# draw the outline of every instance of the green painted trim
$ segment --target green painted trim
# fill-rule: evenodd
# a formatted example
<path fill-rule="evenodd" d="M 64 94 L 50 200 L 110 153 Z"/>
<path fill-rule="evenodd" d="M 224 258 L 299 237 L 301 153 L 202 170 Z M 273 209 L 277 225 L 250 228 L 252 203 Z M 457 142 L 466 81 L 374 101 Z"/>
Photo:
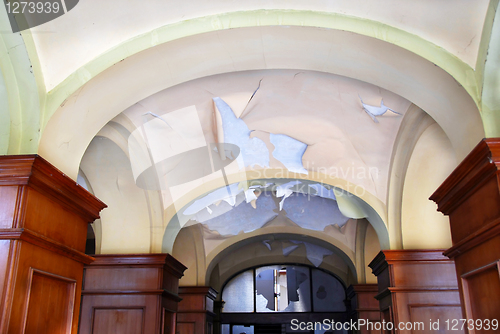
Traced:
<path fill-rule="evenodd" d="M 38 88 L 38 96 L 40 103 L 41 114 L 40 117 L 43 117 L 44 113 L 44 109 L 47 97 L 47 92 L 44 78 L 43 73 L 37 51 L 35 42 L 34 42 L 31 30 L 26 30 L 21 33 L 24 41 L 25 47 L 29 57 L 34 75 L 37 88 Z M 47 124 L 43 119 L 39 119 L 41 124 Z"/>
<path fill-rule="evenodd" d="M 8 143 L 5 142 L 6 138 L 2 136 L 1 140 L 0 147 L 8 147 L 7 154 L 22 154 L 37 153 L 40 136 L 40 106 L 37 87 L 34 74 L 32 72 L 31 63 L 23 40 L 20 33 L 10 33 L 11 29 L 4 6 L 0 6 L 0 68 L 4 76 L 8 99 L 10 119 L 10 133 L 8 137 Z"/>
<path fill-rule="evenodd" d="M 482 94 L 481 116 L 482 118 L 485 131 L 487 137 L 500 137 L 500 10 L 498 10 L 498 0 L 496 0 L 496 11 L 494 20 L 492 24 L 491 35 L 487 51 L 486 62 L 484 66 L 484 78 Z"/>
<path fill-rule="evenodd" d="M 282 10 L 258 10 L 250 11 L 225 13 L 192 19 L 164 26 L 128 40 L 112 48 L 80 68 L 69 76 L 62 82 L 48 93 L 43 118 L 43 128 L 52 115 L 63 102 L 67 98 L 84 84 L 114 64 L 132 55 L 152 47 L 178 39 L 208 32 L 247 27 L 272 26 L 293 26 L 316 27 L 349 31 L 382 40 L 401 47 L 415 53 L 439 66 L 449 73 L 464 87 L 478 105 L 480 98 L 480 89 L 474 69 L 454 55 L 442 48 L 420 37 L 399 29 L 376 21 L 348 16 L 336 13 L 329 13 L 310 11 Z"/>
<path fill-rule="evenodd" d="M 8 154 L 8 149 L 10 134 L 10 114 L 9 107 L 8 94 L 6 85 L 4 77 L 0 66 L 0 155 L 4 155 Z"/>

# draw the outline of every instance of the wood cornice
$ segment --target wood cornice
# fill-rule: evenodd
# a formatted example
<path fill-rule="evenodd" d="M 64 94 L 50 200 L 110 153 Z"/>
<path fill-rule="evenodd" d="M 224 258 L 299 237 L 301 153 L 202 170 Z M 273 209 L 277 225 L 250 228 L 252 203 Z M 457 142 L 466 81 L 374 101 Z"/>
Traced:
<path fill-rule="evenodd" d="M 443 255 L 444 249 L 427 249 L 417 250 L 407 249 L 405 250 L 385 250 L 381 251 L 384 255 L 386 261 L 390 262 L 411 261 L 449 261 L 451 260 Z"/>
<path fill-rule="evenodd" d="M 350 295 L 354 295 L 358 293 L 369 293 L 378 292 L 378 284 L 354 284 L 349 286 L 346 290 L 346 294 L 349 296 Z"/>
<path fill-rule="evenodd" d="M 478 230 L 474 232 L 454 245 L 449 249 L 444 252 L 444 255 L 450 258 L 453 258 L 462 254 L 488 240 L 500 234 L 500 219 L 496 219 L 496 220 L 482 227 Z"/>
<path fill-rule="evenodd" d="M 434 293 L 443 292 L 458 292 L 458 287 L 453 287 L 388 287 L 374 297 L 375 299 L 380 300 L 386 297 L 391 295 L 393 293 L 421 293 L 436 292 Z"/>
<path fill-rule="evenodd" d="M 99 212 L 107 206 L 102 202 L 74 181 L 41 157 L 37 155 L 18 155 L 14 156 L 0 156 L 0 186 L 28 186 L 52 198 L 57 202 L 83 217 L 86 221 L 91 222 L 99 217 Z"/>
<path fill-rule="evenodd" d="M 94 258 L 72 248 L 51 239 L 28 229 L 0 229 L 0 240 L 21 240 L 56 253 L 64 256 L 87 265 L 93 262 Z"/>
<path fill-rule="evenodd" d="M 215 300 L 218 294 L 216 290 L 211 287 L 205 286 L 188 286 L 186 287 L 179 287 L 179 294 L 182 295 L 187 295 L 189 294 L 198 295 L 202 294 L 205 295 L 213 300 Z"/>
<path fill-rule="evenodd" d="M 180 302 L 182 299 L 180 296 L 164 289 L 148 290 L 112 290 L 106 289 L 108 290 L 82 290 L 82 295 L 161 295 L 167 298 L 176 302 Z"/>
<path fill-rule="evenodd" d="M 442 254 L 446 251 L 443 249 L 425 249 L 421 250 L 384 250 L 379 252 L 376 257 L 372 260 L 368 266 L 372 269 L 373 274 L 377 276 L 390 264 L 402 262 L 418 262 L 422 263 L 429 262 L 447 262 L 452 263 L 454 262 Z"/>
<path fill-rule="evenodd" d="M 130 267 L 141 267 L 145 266 L 152 267 L 162 267 L 178 278 L 182 277 L 184 272 L 187 268 L 181 263 L 169 254 L 163 253 L 156 253 L 154 254 L 105 254 L 95 255 L 95 261 L 89 266 L 122 266 L 126 265 Z"/>
<path fill-rule="evenodd" d="M 431 195 L 430 199 L 437 203 L 439 211 L 446 215 L 448 215 L 475 191 L 478 189 L 489 179 L 496 176 L 499 172 L 500 162 L 500 138 L 490 138 L 482 140 L 456 168 L 435 192 Z"/>
<path fill-rule="evenodd" d="M 140 266 L 155 266 L 160 267 L 164 265 L 166 261 L 168 254 L 163 254 L 160 253 L 156 254 L 103 254 L 95 255 L 95 260 L 90 266 L 123 266 L 125 265 L 133 267 Z"/>

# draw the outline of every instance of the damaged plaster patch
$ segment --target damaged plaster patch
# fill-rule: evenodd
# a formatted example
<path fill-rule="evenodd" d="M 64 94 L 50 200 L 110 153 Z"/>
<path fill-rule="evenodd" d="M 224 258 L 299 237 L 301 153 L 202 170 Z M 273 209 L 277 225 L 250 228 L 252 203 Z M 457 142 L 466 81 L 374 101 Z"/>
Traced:
<path fill-rule="evenodd" d="M 276 187 L 276 197 L 281 198 L 283 198 L 282 199 L 279 204 L 279 210 L 281 211 L 283 208 L 284 203 L 285 199 L 292 195 L 293 194 L 293 190 L 291 190 L 291 188 L 301 183 L 300 182 L 300 181 L 295 180 L 297 181 L 291 181 L 284 184 L 278 185 Z"/>
<path fill-rule="evenodd" d="M 325 198 L 330 198 L 328 199 L 336 200 L 336 197 L 333 189 L 328 189 L 322 185 L 317 183 L 313 184 L 309 184 L 308 186 L 316 191 L 316 194 L 314 195 L 319 196 Z"/>
<path fill-rule="evenodd" d="M 204 223 L 210 230 L 215 231 L 222 235 L 236 235 L 241 232 L 248 233 L 257 230 L 273 219 L 278 215 L 275 211 L 276 207 L 273 199 L 269 196 L 260 196 L 257 200 L 257 207 L 255 210 L 250 203 L 243 202 L 229 211 L 217 217 L 215 217 L 204 222 Z"/>
<path fill-rule="evenodd" d="M 237 182 L 226 187 L 222 187 L 210 193 L 204 197 L 197 200 L 184 210 L 183 215 L 193 215 L 206 208 L 212 204 L 220 201 L 224 201 L 233 207 L 236 203 L 236 196 L 244 189 L 239 189 L 239 185 Z"/>
<path fill-rule="evenodd" d="M 308 171 L 303 167 L 302 158 L 308 146 L 308 145 L 290 137 L 286 135 L 280 134 L 274 134 L 270 133 L 270 142 L 276 147 L 272 154 L 279 161 L 291 172 L 304 174 L 308 174 Z"/>
<path fill-rule="evenodd" d="M 298 180 L 294 180 L 282 184 L 274 183 L 253 184 L 247 188 L 245 184 L 235 183 L 227 187 L 220 188 L 195 201 L 184 210 L 183 214 L 190 217 L 191 221 L 190 225 L 197 223 L 207 224 L 209 230 L 216 231 L 222 235 L 235 235 L 241 232 L 250 232 L 262 227 L 280 215 L 286 218 L 291 223 L 306 229 L 324 232 L 328 225 L 338 229 L 343 227 L 349 219 L 340 210 L 334 191 L 320 184 L 305 184 Z M 281 198 L 279 205 L 276 198 Z M 274 211 L 278 206 L 279 210 Z"/>
<path fill-rule="evenodd" d="M 323 231 L 329 225 L 337 225 L 339 228 L 346 224 L 349 218 L 342 214 L 339 209 L 336 201 L 330 199 L 317 196 L 310 196 L 306 194 L 295 193 L 292 197 L 291 195 L 284 204 L 284 209 L 287 213 L 287 217 L 302 228 L 319 231 Z"/>
<path fill-rule="evenodd" d="M 364 103 L 359 93 L 358 95 L 361 101 L 364 111 L 372 118 L 375 123 L 379 123 L 379 122 L 376 117 L 377 116 L 381 116 L 387 112 L 388 110 L 394 113 L 402 116 L 402 114 L 384 105 L 383 98 L 381 101 L 381 105 L 380 107 L 374 106 L 369 105 Z"/>
<path fill-rule="evenodd" d="M 304 244 L 306 249 L 306 256 L 311 263 L 317 267 L 319 267 L 323 261 L 324 256 L 331 255 L 333 254 L 333 252 L 320 246 L 311 243 L 300 241 L 292 240 L 290 241 L 296 244 Z"/>
<path fill-rule="evenodd" d="M 284 247 L 283 250 L 283 254 L 285 257 L 292 253 L 294 251 L 300 246 L 296 245 L 291 245 L 293 246 Z"/>
<path fill-rule="evenodd" d="M 269 167 L 269 152 L 264 142 L 258 138 L 250 138 L 250 130 L 243 120 L 236 117 L 234 113 L 227 103 L 217 96 L 213 100 L 217 109 L 221 116 L 224 138 L 224 142 L 236 145 L 240 148 L 241 155 L 237 159 L 240 170 L 245 167 L 252 167 L 255 165 L 259 165 L 262 167 Z"/>

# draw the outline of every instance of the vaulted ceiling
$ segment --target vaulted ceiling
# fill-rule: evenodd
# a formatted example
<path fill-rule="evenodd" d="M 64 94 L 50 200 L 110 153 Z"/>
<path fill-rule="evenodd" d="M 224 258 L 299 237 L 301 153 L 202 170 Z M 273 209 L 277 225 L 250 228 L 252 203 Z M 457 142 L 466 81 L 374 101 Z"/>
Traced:
<path fill-rule="evenodd" d="M 20 33 L 12 34 L 3 6 L 0 10 L 0 154 L 38 153 L 76 180 L 77 176 L 110 207 L 102 213 L 102 221 L 94 226 L 101 252 L 177 252 L 181 258 L 183 249 L 176 236 L 202 244 L 192 268 L 203 268 L 194 285 L 210 280 L 211 270 L 232 245 L 247 241 L 245 247 L 265 252 L 262 242 L 274 234 L 283 244 L 298 235 L 346 258 L 353 275 L 364 281 L 365 257 L 380 248 L 445 247 L 449 241 L 447 221 L 426 198 L 482 138 L 500 136 L 500 16 L 497 12 L 498 0 L 414 1 L 409 0 L 273 1 L 237 1 L 81 0 L 76 7 L 57 19 Z M 301 226 L 290 205 L 280 210 L 280 201 L 291 195 L 277 188 L 296 179 L 307 188 L 306 193 L 337 207 L 349 223 Z M 236 144 L 239 157 L 225 162 L 223 167 L 203 172 L 203 154 L 185 160 L 187 152 L 206 147 L 210 156 L 230 154 L 216 143 Z M 245 206 L 255 211 L 256 228 L 240 229 L 230 210 L 245 210 Z M 261 187 L 258 194 L 272 193 L 269 216 L 260 211 L 252 185 Z M 185 215 L 197 202 L 219 190 L 227 193 L 201 207 L 206 217 L 200 218 L 201 210 Z M 318 196 L 314 184 L 323 186 L 332 196 Z M 219 225 L 204 224 L 201 230 L 195 227 L 219 216 Z M 305 210 L 318 210 L 311 201 L 300 204 Z M 288 188 L 297 197 L 305 191 Z"/>

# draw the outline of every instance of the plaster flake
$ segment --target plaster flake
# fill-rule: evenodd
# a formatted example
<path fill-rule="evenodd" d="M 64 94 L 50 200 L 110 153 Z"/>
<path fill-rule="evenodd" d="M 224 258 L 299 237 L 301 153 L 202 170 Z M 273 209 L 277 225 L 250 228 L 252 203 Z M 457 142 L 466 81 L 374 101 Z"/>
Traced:
<path fill-rule="evenodd" d="M 240 189 L 238 183 L 234 183 L 226 187 L 222 187 L 197 200 L 184 210 L 183 214 L 188 216 L 193 215 L 197 213 L 203 209 L 219 201 L 224 201 L 233 207 L 236 203 L 236 196 L 244 189 Z"/>
<path fill-rule="evenodd" d="M 286 198 L 287 198 L 293 194 L 293 190 L 291 190 L 291 188 L 301 183 L 300 182 L 300 181 L 295 180 L 297 181 L 291 181 L 281 185 L 276 186 L 276 197 L 282 197 L 282 199 L 279 204 L 279 206 L 280 212 L 283 208 L 284 202 Z"/>
<path fill-rule="evenodd" d="M 278 215 L 275 211 L 276 207 L 272 198 L 268 196 L 260 196 L 257 200 L 257 207 L 255 210 L 250 203 L 243 202 L 227 212 L 217 217 L 204 221 L 204 223 L 210 230 L 215 231 L 222 235 L 238 235 L 240 232 L 247 233 L 254 231 L 262 227 Z"/>
<path fill-rule="evenodd" d="M 323 231 L 328 225 L 334 225 L 341 227 L 346 224 L 349 218 L 343 215 L 340 211 L 336 201 L 326 198 L 295 193 L 287 199 L 283 207 L 286 212 L 288 218 L 301 227 L 312 230 Z"/>
<path fill-rule="evenodd" d="M 308 146 L 308 145 L 290 137 L 286 135 L 280 134 L 274 134 L 270 133 L 270 139 L 271 143 L 275 146 L 275 150 L 273 151 L 272 155 L 284 165 L 288 170 L 292 172 L 304 174 L 308 174 L 308 172 L 303 166 L 302 162 L 302 158 Z"/>
<path fill-rule="evenodd" d="M 376 116 L 381 116 L 387 112 L 388 110 L 393 112 L 394 113 L 402 116 L 403 114 L 400 113 L 384 105 L 383 99 L 382 98 L 380 107 L 374 106 L 369 105 L 364 103 L 361 97 L 361 96 L 358 95 L 361 101 L 364 111 L 372 118 L 375 123 L 379 123 L 378 118 L 377 120 Z"/>
<path fill-rule="evenodd" d="M 296 244 L 304 244 L 306 249 L 306 256 L 310 262 L 314 264 L 317 267 L 319 267 L 323 261 L 324 256 L 331 255 L 333 254 L 333 252 L 323 247 L 313 244 L 307 242 L 291 240 L 291 242 L 292 242 Z"/>
<path fill-rule="evenodd" d="M 213 100 L 217 110 L 220 114 L 222 119 L 222 125 L 224 137 L 224 142 L 236 145 L 240 148 L 241 155 L 237 159 L 240 169 L 246 167 L 258 165 L 262 167 L 269 167 L 269 152 L 264 142 L 258 138 L 250 138 L 250 130 L 243 120 L 236 117 L 234 113 L 227 103 L 217 96 Z"/>
<path fill-rule="evenodd" d="M 293 246 L 284 247 L 283 250 L 283 254 L 285 257 L 292 253 L 294 251 L 300 246 L 296 245 L 291 245 Z"/>

